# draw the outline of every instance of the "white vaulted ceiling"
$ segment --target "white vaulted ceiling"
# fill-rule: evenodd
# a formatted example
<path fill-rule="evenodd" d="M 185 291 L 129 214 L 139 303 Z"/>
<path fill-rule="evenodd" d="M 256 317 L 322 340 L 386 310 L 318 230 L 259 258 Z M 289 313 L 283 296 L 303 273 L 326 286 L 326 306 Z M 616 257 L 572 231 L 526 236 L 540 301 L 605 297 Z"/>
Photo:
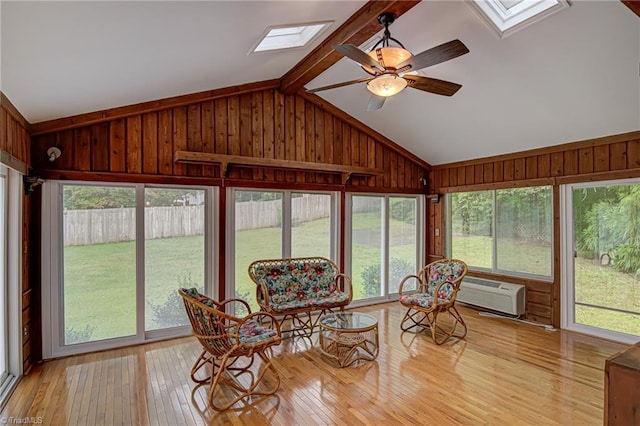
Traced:
<path fill-rule="evenodd" d="M 423 75 L 463 84 L 461 91 L 449 98 L 409 89 L 388 100 L 380 111 L 366 112 L 369 94 L 364 83 L 318 93 L 325 99 L 430 163 L 437 164 L 513 152 L 640 129 L 640 19 L 619 1 L 577 1 L 571 7 L 500 40 L 467 3 L 460 1 L 424 1 L 405 13 L 391 27 L 391 33 L 414 54 L 456 38 L 466 43 L 471 53 L 422 71 Z M 21 2 L 1 1 L 1 89 L 30 122 L 34 122 L 189 93 L 281 77 L 323 39 L 365 3 L 361 1 L 238 2 Z M 283 52 L 246 55 L 268 25 L 334 20 L 334 24 L 311 47 Z M 366 76 L 354 62 L 343 59 L 306 86 L 311 88 Z"/>

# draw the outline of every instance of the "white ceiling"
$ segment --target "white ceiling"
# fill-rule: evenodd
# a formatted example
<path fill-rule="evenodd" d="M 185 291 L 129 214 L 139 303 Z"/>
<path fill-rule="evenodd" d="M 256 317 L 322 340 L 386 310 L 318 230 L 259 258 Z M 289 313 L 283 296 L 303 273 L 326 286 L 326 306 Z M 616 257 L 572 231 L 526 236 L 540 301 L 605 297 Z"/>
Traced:
<path fill-rule="evenodd" d="M 415 54 L 457 37 L 469 47 L 471 53 L 423 71 L 424 75 L 464 84 L 460 92 L 449 98 L 409 89 L 388 100 L 381 111 L 365 112 L 369 93 L 363 83 L 319 93 L 322 97 L 432 164 L 438 164 L 541 147 L 640 129 L 640 19 L 619 1 L 574 1 L 572 7 L 500 40 L 463 1 L 423 1 L 397 20 L 390 33 Z M 1 89 L 30 122 L 34 122 L 167 97 L 281 77 L 314 47 L 283 52 L 246 55 L 267 26 L 326 20 L 337 21 L 322 37 L 327 35 L 365 3 L 361 1 L 235 2 L 1 2 Z M 308 88 L 364 77 L 364 71 L 345 58 L 309 84 Z"/>

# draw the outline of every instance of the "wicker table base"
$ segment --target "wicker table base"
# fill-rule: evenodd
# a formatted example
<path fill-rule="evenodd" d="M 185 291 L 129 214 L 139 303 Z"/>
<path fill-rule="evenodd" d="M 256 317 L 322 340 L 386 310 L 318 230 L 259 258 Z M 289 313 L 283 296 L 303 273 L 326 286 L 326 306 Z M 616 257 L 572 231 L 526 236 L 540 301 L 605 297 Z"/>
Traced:
<path fill-rule="evenodd" d="M 347 367 L 358 361 L 372 361 L 377 357 L 379 348 L 377 320 L 371 315 L 354 312 L 347 312 L 328 315 L 320 319 L 319 324 L 320 328 L 319 337 L 320 348 L 323 353 L 336 361 L 340 367 Z"/>

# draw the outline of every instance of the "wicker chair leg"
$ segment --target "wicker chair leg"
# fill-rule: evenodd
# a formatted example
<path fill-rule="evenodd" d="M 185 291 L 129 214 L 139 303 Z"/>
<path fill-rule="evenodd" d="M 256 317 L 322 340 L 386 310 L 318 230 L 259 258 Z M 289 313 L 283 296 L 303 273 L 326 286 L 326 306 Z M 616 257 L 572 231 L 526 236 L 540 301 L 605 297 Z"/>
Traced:
<path fill-rule="evenodd" d="M 200 355 L 195 362 L 192 368 L 191 373 L 191 379 L 196 383 L 205 383 L 210 381 L 212 376 L 215 371 L 215 361 L 213 357 L 205 350 L 203 350 Z M 212 373 L 204 378 L 200 379 L 196 378 L 196 375 L 199 370 L 209 364 L 212 366 Z"/>
<path fill-rule="evenodd" d="M 221 366 L 213 378 L 209 392 L 209 404 L 217 411 L 222 411 L 226 410 L 241 400 L 255 395 L 262 396 L 267 396 L 272 395 L 279 389 L 280 383 L 280 378 L 278 373 L 269 356 L 263 352 L 259 352 L 253 354 L 250 358 L 249 364 L 244 368 L 234 367 L 235 372 L 234 377 L 238 377 L 243 374 L 247 374 L 251 379 L 249 386 L 245 387 L 238 382 L 223 376 L 225 371 L 229 371 L 229 367 L 224 365 L 229 361 L 226 355 L 221 361 Z M 222 384 L 225 384 L 238 392 L 237 396 L 224 405 L 216 405 L 215 400 L 216 389 Z M 266 375 L 267 371 L 271 371 L 275 382 L 271 387 L 264 390 L 256 390 L 258 386 Z M 262 360 L 264 365 L 260 366 L 257 376 L 248 368 L 253 365 L 255 355 L 258 355 Z M 234 364 L 237 358 L 232 361 Z"/>
<path fill-rule="evenodd" d="M 428 318 L 428 314 L 409 308 L 405 314 L 404 318 L 401 322 L 401 328 L 403 331 L 407 331 L 413 328 L 418 327 L 428 327 L 428 325 L 424 324 L 423 321 Z M 410 322 L 408 326 L 405 325 L 406 322 Z M 415 318 L 419 317 L 419 319 Z"/>
<path fill-rule="evenodd" d="M 455 320 L 459 323 L 461 327 L 463 327 L 464 331 L 462 335 L 458 336 L 462 340 L 465 336 L 466 338 L 467 331 L 467 327 L 465 322 L 462 317 L 454 306 L 451 306 L 449 310 L 451 315 L 453 316 Z"/>
<path fill-rule="evenodd" d="M 227 409 L 237 402 L 243 395 L 233 400 L 229 403 L 225 405 L 219 406 L 214 402 L 216 390 L 222 378 L 222 376 L 226 370 L 226 363 L 229 355 L 224 355 L 220 361 L 220 367 L 217 371 L 211 378 L 211 383 L 209 391 L 209 405 L 217 411 L 223 411 Z"/>
<path fill-rule="evenodd" d="M 436 323 L 435 317 L 437 317 L 437 313 L 434 314 L 434 323 L 432 327 L 432 334 L 434 342 L 438 345 L 440 345 L 450 338 L 455 336 L 460 339 L 462 339 L 466 336 L 467 332 L 467 328 L 465 323 L 455 306 L 449 306 L 445 312 L 449 314 L 452 319 L 452 324 L 450 330 L 446 330 L 441 326 Z M 459 324 L 465 331 L 461 335 L 455 335 L 456 330 Z M 442 337 L 440 338 L 437 337 L 437 332 L 441 332 L 440 333 Z"/>

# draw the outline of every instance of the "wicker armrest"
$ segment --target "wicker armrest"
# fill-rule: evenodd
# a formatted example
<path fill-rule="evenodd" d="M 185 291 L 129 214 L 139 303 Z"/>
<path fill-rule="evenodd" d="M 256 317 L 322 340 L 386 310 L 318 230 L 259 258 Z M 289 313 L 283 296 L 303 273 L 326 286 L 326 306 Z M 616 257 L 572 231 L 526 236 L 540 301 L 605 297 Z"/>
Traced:
<path fill-rule="evenodd" d="M 336 275 L 335 280 L 336 284 L 340 290 L 341 291 L 345 293 L 347 292 L 347 288 L 348 286 L 349 301 L 351 301 L 353 296 L 352 283 L 352 282 L 351 278 L 347 275 L 343 273 L 340 273 Z M 341 285 L 339 284 L 339 280 L 343 284 Z M 340 280 L 338 279 L 343 278 Z"/>
<path fill-rule="evenodd" d="M 444 281 L 438 285 L 434 290 L 433 299 L 433 304 L 434 308 L 438 306 L 439 305 L 439 301 L 438 294 L 442 287 L 448 284 L 453 289 L 454 293 L 452 297 L 443 304 L 450 304 L 455 298 L 456 289 L 452 282 L 448 281 Z"/>
<path fill-rule="evenodd" d="M 258 283 L 256 287 L 256 299 L 258 304 L 263 311 L 271 312 L 270 299 L 268 292 L 267 286 L 263 283 Z"/>
<path fill-rule="evenodd" d="M 251 309 L 248 303 L 245 301 L 241 299 L 235 298 L 230 298 L 232 299 L 227 299 L 220 302 L 219 301 L 219 306 L 222 308 L 227 304 L 232 303 L 239 303 L 244 306 L 247 310 L 248 313 L 251 314 Z M 223 309 L 220 310 L 225 310 Z"/>
<path fill-rule="evenodd" d="M 418 275 L 407 275 L 401 282 L 398 290 L 399 296 L 403 296 L 403 288 L 405 283 L 409 280 L 413 278 L 413 279 L 417 280 L 418 283 L 416 287 L 418 291 L 419 290 L 423 287 L 423 283 L 421 279 Z"/>

